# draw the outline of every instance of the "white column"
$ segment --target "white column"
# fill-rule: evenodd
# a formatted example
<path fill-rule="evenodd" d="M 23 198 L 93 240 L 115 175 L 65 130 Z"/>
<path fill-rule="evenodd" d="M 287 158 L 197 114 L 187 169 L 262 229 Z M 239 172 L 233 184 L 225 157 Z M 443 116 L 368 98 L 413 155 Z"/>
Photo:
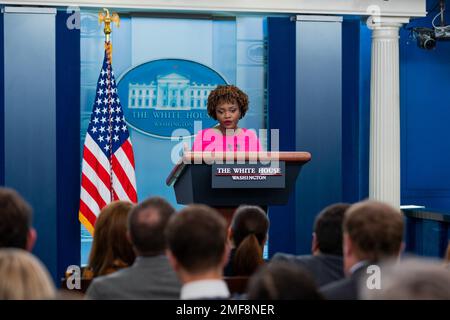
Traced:
<path fill-rule="evenodd" d="M 383 17 L 371 17 L 369 26 L 372 30 L 371 83 L 370 159 L 369 190 L 369 198 L 385 202 L 399 209 L 400 203 L 400 104 L 399 81 L 399 29 L 401 25 L 408 22 L 409 18 Z"/>

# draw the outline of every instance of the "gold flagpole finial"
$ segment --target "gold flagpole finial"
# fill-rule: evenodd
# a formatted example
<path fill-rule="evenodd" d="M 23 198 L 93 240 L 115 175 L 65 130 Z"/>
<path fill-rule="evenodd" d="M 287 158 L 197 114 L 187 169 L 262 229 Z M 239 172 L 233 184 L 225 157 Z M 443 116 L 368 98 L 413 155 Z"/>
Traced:
<path fill-rule="evenodd" d="M 104 8 L 103 10 L 104 12 L 100 11 L 98 15 L 99 23 L 105 23 L 104 30 L 106 46 L 106 49 L 108 52 L 110 62 L 112 59 L 112 46 L 110 40 L 110 35 L 112 31 L 111 26 L 111 22 L 115 23 L 117 27 L 120 27 L 120 20 L 119 15 L 115 12 L 111 14 L 110 13 L 108 9 Z"/>

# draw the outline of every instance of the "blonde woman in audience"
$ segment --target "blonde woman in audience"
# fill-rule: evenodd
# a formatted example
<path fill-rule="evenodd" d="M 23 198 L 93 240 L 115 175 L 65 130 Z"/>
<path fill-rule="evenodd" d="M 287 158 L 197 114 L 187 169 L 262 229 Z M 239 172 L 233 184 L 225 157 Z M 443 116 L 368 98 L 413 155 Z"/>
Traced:
<path fill-rule="evenodd" d="M 45 267 L 36 257 L 24 250 L 8 248 L 9 249 L 0 249 L 0 300 L 26 300 L 53 299 L 55 296 L 55 288 L 48 272 Z"/>
<path fill-rule="evenodd" d="M 104 207 L 101 211 L 95 225 L 92 248 L 90 254 L 88 266 L 83 273 L 83 277 L 87 279 L 109 274 L 132 265 L 135 259 L 135 255 L 132 246 L 127 237 L 127 223 L 129 214 L 134 204 L 124 201 L 115 201 Z"/>

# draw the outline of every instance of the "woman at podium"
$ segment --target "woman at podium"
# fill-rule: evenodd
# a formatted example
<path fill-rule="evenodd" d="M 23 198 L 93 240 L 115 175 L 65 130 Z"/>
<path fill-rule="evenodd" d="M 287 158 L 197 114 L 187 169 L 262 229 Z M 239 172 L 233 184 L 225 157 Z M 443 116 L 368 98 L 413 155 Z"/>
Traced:
<path fill-rule="evenodd" d="M 192 151 L 197 152 L 207 151 L 214 152 L 256 152 L 261 151 L 261 147 L 256 133 L 252 130 L 238 127 L 239 120 L 243 118 L 248 110 L 249 99 L 247 95 L 237 87 L 233 85 L 220 85 L 212 91 L 208 97 L 207 107 L 208 115 L 219 122 L 215 127 L 202 130 L 199 131 L 193 145 Z"/>

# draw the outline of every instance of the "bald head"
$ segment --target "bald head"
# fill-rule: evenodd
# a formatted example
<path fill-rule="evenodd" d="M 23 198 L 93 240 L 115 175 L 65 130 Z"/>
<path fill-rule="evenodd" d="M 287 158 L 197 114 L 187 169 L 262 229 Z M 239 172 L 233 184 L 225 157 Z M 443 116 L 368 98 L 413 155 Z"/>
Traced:
<path fill-rule="evenodd" d="M 166 247 L 166 242 L 164 234 L 168 221 L 175 210 L 167 201 L 159 197 L 152 197 L 142 202 L 133 208 L 129 217 L 129 231 L 132 244 L 138 252 L 138 255 L 147 256 L 152 256 L 162 254 Z"/>

